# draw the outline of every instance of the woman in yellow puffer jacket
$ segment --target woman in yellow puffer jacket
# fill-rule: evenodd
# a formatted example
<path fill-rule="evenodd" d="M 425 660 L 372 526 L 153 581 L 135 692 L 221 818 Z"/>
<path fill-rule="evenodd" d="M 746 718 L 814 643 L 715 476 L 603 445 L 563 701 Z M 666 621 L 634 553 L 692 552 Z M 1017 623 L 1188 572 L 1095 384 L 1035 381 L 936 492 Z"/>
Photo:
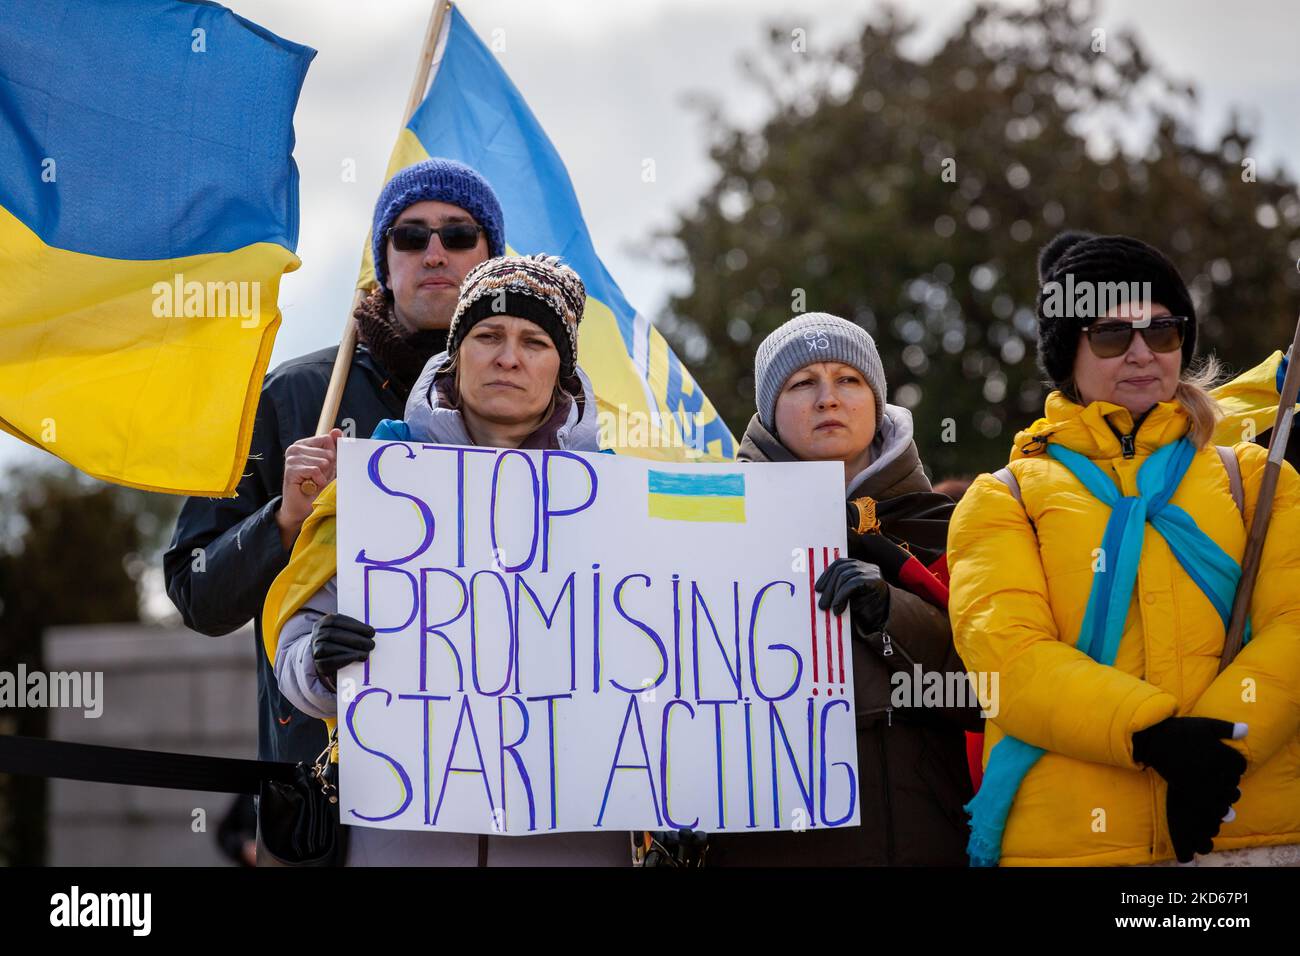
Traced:
<path fill-rule="evenodd" d="M 1197 320 L 1185 285 L 1169 260 L 1152 247 L 1127 237 L 1064 233 L 1040 255 L 1039 362 L 1055 386 L 1041 419 L 1017 435 L 1008 469 L 977 478 L 956 509 L 949 530 L 950 611 L 956 648 L 970 669 L 999 675 L 985 742 L 985 781 L 972 804 L 972 862 L 985 865 L 1145 865 L 1215 851 L 1207 863 L 1264 846 L 1270 862 L 1300 862 L 1300 477 L 1284 463 L 1250 612 L 1250 639 L 1234 662 L 1218 674 L 1228 611 L 1267 455 L 1250 442 L 1222 450 L 1211 443 L 1218 410 L 1203 388 L 1215 365 L 1191 374 Z M 1112 308 L 1095 309 L 1100 283 L 1137 283 L 1138 296 Z M 1075 296 L 1060 309 L 1062 288 Z"/>

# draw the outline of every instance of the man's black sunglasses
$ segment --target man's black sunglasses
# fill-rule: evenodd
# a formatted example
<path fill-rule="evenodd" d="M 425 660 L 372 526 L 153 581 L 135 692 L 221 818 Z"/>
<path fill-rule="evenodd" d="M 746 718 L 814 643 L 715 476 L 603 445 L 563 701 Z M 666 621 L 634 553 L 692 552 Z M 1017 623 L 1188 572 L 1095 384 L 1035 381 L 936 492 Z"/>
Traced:
<path fill-rule="evenodd" d="M 474 248 L 477 244 L 479 233 L 484 231 L 482 226 L 468 222 L 455 222 L 435 228 L 419 223 L 405 223 L 391 227 L 388 233 L 396 250 L 406 252 L 425 251 L 432 235 L 437 234 L 444 248 L 448 250 L 466 250 Z"/>

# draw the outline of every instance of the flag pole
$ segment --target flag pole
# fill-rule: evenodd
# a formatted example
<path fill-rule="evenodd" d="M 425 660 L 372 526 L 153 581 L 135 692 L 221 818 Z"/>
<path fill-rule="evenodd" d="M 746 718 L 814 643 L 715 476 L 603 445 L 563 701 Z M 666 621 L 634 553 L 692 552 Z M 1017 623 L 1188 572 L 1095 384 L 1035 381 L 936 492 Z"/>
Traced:
<path fill-rule="evenodd" d="M 345 326 L 315 432 L 318 437 L 329 433 L 337 417 L 357 342 L 357 323 L 353 315 L 367 294 L 367 289 L 357 288 L 345 321 Z M 433 59 L 445 16 L 451 5 L 450 0 L 434 0 L 423 43 L 401 125 L 405 127 L 422 101 L 428 88 Z M 314 496 L 319 490 L 313 480 L 307 479 L 299 485 L 303 495 Z"/>
<path fill-rule="evenodd" d="M 1246 621 L 1271 516 L 1276 488 L 1293 425 L 1297 396 L 1300 391 L 1300 322 L 1299 320 L 1289 353 L 1288 364 L 1281 391 L 1277 417 L 1270 440 L 1267 460 L 1242 563 L 1242 574 L 1235 596 L 1219 668 L 1220 673 L 1231 663 L 1243 646 Z"/>

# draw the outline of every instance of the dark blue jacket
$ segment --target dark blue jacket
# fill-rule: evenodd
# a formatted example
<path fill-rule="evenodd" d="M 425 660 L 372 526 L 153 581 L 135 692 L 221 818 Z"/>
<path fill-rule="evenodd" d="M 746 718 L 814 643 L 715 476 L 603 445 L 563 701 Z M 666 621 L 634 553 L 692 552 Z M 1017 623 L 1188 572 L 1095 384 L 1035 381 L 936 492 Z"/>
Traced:
<path fill-rule="evenodd" d="M 258 759 L 296 762 L 314 759 L 325 747 L 324 723 L 300 713 L 282 696 L 262 646 L 261 611 L 270 584 L 288 562 L 289 554 L 282 546 L 276 516 L 280 505 L 285 449 L 295 441 L 313 435 L 338 349 L 333 346 L 283 363 L 265 378 L 254 426 L 247 471 L 239 481 L 236 498 L 188 498 L 180 513 L 172 541 L 163 559 L 167 592 L 189 628 L 209 636 L 227 635 L 253 620 L 258 679 Z M 381 419 L 402 417 L 406 395 L 396 393 L 381 365 L 364 346 L 358 346 L 335 424 L 349 434 L 368 438 Z"/>

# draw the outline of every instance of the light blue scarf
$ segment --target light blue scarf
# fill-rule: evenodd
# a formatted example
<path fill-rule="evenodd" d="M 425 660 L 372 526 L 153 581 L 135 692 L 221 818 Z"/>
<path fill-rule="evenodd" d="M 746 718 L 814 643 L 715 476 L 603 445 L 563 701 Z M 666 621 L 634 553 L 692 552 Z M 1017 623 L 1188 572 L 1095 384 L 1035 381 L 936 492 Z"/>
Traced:
<path fill-rule="evenodd" d="M 1116 657 L 1136 579 L 1147 521 L 1164 537 L 1176 559 L 1211 602 L 1226 627 L 1241 570 L 1237 562 L 1202 531 L 1188 513 L 1169 502 L 1195 455 L 1194 446 L 1184 437 L 1155 451 L 1139 469 L 1137 496 L 1121 496 L 1114 482 L 1088 457 L 1059 445 L 1048 444 L 1048 454 L 1066 466 L 1093 495 L 1112 508 L 1102 539 L 1103 565 L 1096 571 L 1076 646 L 1102 665 L 1112 666 Z M 964 807 L 971 815 L 971 836 L 967 847 L 972 867 L 996 866 L 1000 859 L 1002 836 L 1017 791 L 1026 774 L 1046 751 L 1007 735 L 992 749 L 978 794 Z"/>

